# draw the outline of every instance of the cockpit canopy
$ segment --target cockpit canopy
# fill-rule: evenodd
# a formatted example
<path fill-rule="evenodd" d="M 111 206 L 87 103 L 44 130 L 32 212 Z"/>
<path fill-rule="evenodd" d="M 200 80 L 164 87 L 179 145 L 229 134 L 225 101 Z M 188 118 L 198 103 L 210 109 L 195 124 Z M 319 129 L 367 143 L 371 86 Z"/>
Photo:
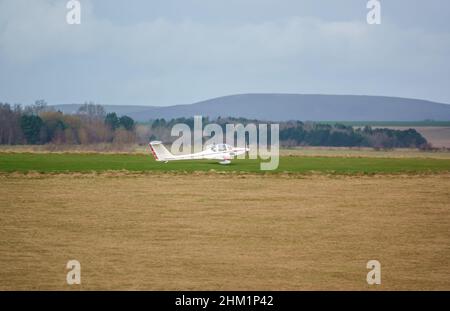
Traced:
<path fill-rule="evenodd" d="M 211 150 L 215 152 L 220 152 L 231 151 L 232 149 L 232 147 L 230 145 L 226 144 L 218 144 L 210 146 Z"/>

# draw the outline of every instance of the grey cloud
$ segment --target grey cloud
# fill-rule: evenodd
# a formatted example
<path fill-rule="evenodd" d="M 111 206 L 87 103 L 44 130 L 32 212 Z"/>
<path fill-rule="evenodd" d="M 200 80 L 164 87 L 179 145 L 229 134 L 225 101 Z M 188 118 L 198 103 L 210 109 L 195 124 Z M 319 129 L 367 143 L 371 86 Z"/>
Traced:
<path fill-rule="evenodd" d="M 91 99 L 104 104 L 139 104 L 158 105 L 181 104 L 232 93 L 265 92 L 363 94 L 413 97 L 450 102 L 450 91 L 445 89 L 449 82 L 450 67 L 447 60 L 450 50 L 450 32 L 446 29 L 405 26 L 408 22 L 395 22 L 388 13 L 381 26 L 370 26 L 365 23 L 365 1 L 347 1 L 348 12 L 332 3 L 328 9 L 336 8 L 336 18 L 331 18 L 326 5 L 321 16 L 306 16 L 318 11 L 316 3 L 331 3 L 327 1 L 304 1 L 306 14 L 293 14 L 299 7 L 299 2 L 287 1 L 271 11 L 274 1 L 217 1 L 213 4 L 200 1 L 169 1 L 167 6 L 153 3 L 154 7 L 141 3 L 142 9 L 152 18 L 145 18 L 138 11 L 127 17 L 123 2 L 107 1 L 83 1 L 82 25 L 70 26 L 65 23 L 65 1 L 34 1 L 2 0 L 0 4 L 0 64 L 5 70 L 0 71 L 0 100 L 30 102 L 38 98 L 45 98 L 52 103 L 70 103 Z M 212 21 L 199 7 L 224 18 Z M 176 13 L 171 9 L 170 4 L 188 8 L 184 12 Z M 253 7 L 256 12 L 254 18 L 246 18 L 244 13 L 251 14 Z M 113 16 L 118 14 L 113 9 L 124 12 L 117 21 Z M 225 20 L 231 10 L 238 13 Z"/>

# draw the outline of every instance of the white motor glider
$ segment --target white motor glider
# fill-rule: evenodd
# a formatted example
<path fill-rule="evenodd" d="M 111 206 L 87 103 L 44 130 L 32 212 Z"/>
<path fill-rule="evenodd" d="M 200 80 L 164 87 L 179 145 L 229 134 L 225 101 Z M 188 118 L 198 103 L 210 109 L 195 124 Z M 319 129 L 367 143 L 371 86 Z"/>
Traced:
<path fill-rule="evenodd" d="M 183 155 L 174 155 L 170 153 L 160 141 L 153 141 L 149 143 L 152 153 L 156 160 L 164 162 L 180 160 L 198 160 L 203 159 L 218 160 L 222 160 L 218 163 L 223 164 L 231 164 L 230 160 L 237 156 L 245 153 L 249 151 L 249 148 L 241 148 L 233 147 L 229 145 L 225 144 L 219 144 L 207 146 L 203 151 L 195 153 Z"/>

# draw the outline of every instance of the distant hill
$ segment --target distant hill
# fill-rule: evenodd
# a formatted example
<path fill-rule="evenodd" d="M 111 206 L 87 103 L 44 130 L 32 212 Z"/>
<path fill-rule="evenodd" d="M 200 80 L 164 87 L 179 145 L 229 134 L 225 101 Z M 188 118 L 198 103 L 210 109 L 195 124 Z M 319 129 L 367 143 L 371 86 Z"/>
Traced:
<path fill-rule="evenodd" d="M 450 121 L 450 105 L 422 100 L 403 98 L 376 96 L 342 95 L 313 95 L 291 94 L 242 94 L 215 98 L 191 104 L 162 107 L 152 106 L 128 106 L 124 105 L 118 106 L 108 105 L 104 106 L 109 113 L 113 111 L 121 115 L 127 115 L 138 121 L 147 121 L 151 119 L 160 118 L 170 119 L 180 117 L 191 117 L 195 115 L 208 116 L 214 118 L 220 116 L 241 117 L 253 119 L 276 121 L 296 120 L 309 121 L 418 121 L 426 120 Z M 75 113 L 80 105 L 73 104 L 69 105 L 56 105 L 55 108 L 66 113 Z"/>

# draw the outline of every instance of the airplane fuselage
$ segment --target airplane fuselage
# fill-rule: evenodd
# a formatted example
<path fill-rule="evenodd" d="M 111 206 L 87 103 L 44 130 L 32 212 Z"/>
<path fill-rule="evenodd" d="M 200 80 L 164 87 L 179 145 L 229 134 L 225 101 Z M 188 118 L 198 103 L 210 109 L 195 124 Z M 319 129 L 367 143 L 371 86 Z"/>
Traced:
<path fill-rule="evenodd" d="M 183 155 L 174 155 L 167 151 L 163 145 L 159 142 L 151 142 L 149 145 L 156 160 L 159 161 L 165 162 L 181 160 L 197 160 L 206 159 L 217 160 L 221 160 L 220 164 L 229 164 L 231 160 L 235 157 L 245 153 L 250 150 L 247 148 L 232 147 L 232 146 L 224 144 L 220 144 L 209 146 L 204 150 L 200 152 L 189 154 Z"/>

